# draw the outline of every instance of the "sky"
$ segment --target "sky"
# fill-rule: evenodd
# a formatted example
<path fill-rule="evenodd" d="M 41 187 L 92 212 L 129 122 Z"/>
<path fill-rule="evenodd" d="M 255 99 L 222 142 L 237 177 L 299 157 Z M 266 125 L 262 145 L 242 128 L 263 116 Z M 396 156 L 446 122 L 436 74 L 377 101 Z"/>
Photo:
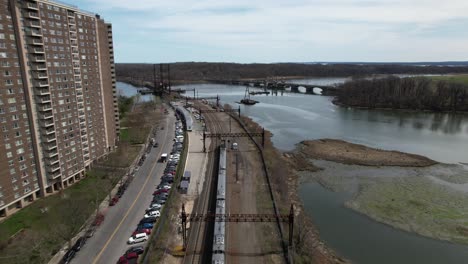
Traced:
<path fill-rule="evenodd" d="M 114 46 L 116 63 L 133 62 L 157 63 L 198 61 L 250 63 L 299 62 L 411 62 L 434 61 L 468 61 L 468 0 L 264 0 L 78 0 L 64 0 L 81 8 L 98 14 L 113 25 Z"/>

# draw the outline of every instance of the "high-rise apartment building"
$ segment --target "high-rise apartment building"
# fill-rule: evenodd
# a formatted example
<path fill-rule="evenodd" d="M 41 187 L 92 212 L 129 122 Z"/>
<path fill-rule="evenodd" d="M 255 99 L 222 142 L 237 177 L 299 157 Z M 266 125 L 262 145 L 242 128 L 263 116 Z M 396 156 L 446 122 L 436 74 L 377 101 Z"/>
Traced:
<path fill-rule="evenodd" d="M 116 94 L 112 36 L 112 27 L 97 15 L 57 1 L 39 0 L 0 0 L 0 215 L 5 216 L 40 197 L 56 192 L 81 179 L 92 162 L 106 154 L 115 147 L 119 132 L 119 120 Z"/>

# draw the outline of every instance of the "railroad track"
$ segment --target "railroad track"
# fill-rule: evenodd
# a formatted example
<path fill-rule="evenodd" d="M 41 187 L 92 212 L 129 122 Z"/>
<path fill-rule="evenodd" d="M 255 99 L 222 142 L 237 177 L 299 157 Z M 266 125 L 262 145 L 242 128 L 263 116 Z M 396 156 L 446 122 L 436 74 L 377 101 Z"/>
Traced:
<path fill-rule="evenodd" d="M 189 233 L 186 254 L 182 263 L 190 264 L 195 263 L 205 263 L 208 257 L 207 254 L 211 254 L 210 240 L 212 243 L 212 237 L 209 236 L 209 226 L 213 223 L 207 222 L 192 222 Z M 204 187 L 202 192 L 193 210 L 193 213 L 207 213 L 210 206 L 210 202 L 212 202 L 212 188 L 217 186 L 213 183 L 214 173 L 218 174 L 216 169 L 217 161 L 216 151 L 217 144 L 210 144 L 207 150 L 211 156 L 208 161 Z M 218 123 L 214 114 L 205 113 L 204 116 L 208 131 L 215 133 L 223 132 L 222 124 Z M 216 138 L 211 140 L 217 140 Z"/>

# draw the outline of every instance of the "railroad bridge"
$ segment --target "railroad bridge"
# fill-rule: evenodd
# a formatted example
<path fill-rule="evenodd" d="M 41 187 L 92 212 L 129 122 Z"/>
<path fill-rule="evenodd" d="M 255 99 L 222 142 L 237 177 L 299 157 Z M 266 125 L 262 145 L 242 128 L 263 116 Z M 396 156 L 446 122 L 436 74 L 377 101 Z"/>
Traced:
<path fill-rule="evenodd" d="M 327 86 L 323 85 L 319 85 L 299 84 L 283 82 L 273 82 L 265 80 L 208 80 L 208 82 L 220 84 L 234 85 L 245 86 L 249 86 L 273 90 L 283 90 L 290 89 L 294 93 L 300 93 L 299 87 L 303 87 L 306 94 L 314 94 L 314 88 L 318 88 L 321 89 L 321 95 L 330 96 L 336 95 L 338 91 L 338 87 L 331 85 Z"/>

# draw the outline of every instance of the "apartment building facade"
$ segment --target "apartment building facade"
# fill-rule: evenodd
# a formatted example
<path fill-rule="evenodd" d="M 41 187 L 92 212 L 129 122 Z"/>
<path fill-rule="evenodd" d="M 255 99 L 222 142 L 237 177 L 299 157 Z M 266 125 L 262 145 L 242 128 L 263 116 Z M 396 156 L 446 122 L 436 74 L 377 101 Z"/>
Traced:
<path fill-rule="evenodd" d="M 0 209 L 0 216 L 5 216 L 32 202 L 36 199 L 56 192 L 83 178 L 86 170 L 96 160 L 115 148 L 119 133 L 119 121 L 115 82 L 115 73 L 111 24 L 106 23 L 97 15 L 57 1 L 39 0 L 0 0 Z"/>

